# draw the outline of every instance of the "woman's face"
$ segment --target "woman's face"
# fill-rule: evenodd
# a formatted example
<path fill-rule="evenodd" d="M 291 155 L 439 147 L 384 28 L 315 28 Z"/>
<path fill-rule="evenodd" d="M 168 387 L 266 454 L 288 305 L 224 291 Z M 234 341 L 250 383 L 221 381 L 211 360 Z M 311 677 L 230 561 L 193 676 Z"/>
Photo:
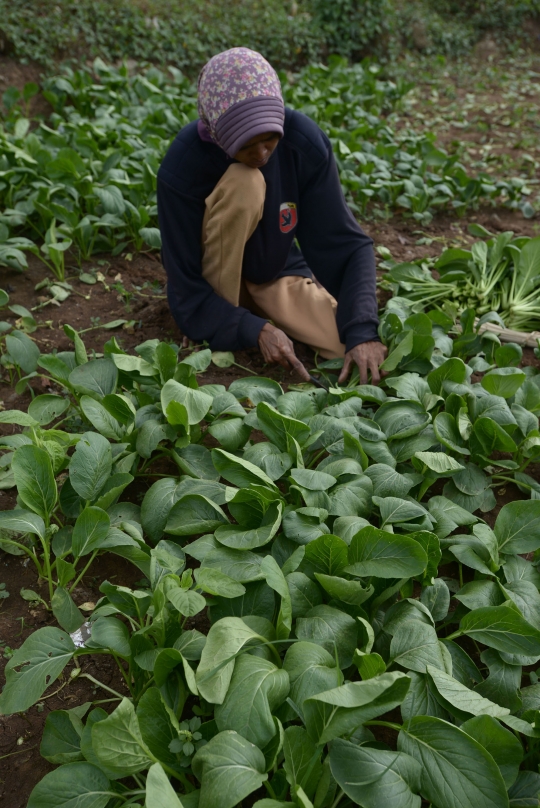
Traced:
<path fill-rule="evenodd" d="M 273 132 L 271 133 L 265 133 L 256 136 L 249 140 L 235 155 L 236 160 L 252 168 L 260 168 L 267 163 L 278 144 L 280 137 L 278 133 Z"/>

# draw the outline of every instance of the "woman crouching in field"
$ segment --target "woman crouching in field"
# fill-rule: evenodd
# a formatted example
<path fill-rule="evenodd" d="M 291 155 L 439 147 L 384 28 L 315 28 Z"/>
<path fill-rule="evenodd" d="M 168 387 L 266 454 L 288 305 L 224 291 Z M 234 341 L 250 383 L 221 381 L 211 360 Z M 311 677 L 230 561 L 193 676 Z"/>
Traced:
<path fill-rule="evenodd" d="M 345 202 L 330 142 L 320 128 L 305 115 L 284 107 L 279 79 L 274 69 L 261 55 L 246 48 L 234 48 L 214 56 L 201 71 L 198 88 L 199 120 L 183 127 L 169 149 L 158 172 L 158 207 L 170 309 L 183 334 L 195 341 L 207 341 L 212 349 L 237 351 L 258 345 L 266 361 L 294 369 L 306 380 L 310 377 L 296 356 L 291 338 L 308 344 L 325 358 L 345 357 L 340 382 L 344 381 L 355 363 L 365 384 L 369 370 L 376 384 L 386 350 L 378 340 L 375 262 L 371 239 L 363 233 Z"/>

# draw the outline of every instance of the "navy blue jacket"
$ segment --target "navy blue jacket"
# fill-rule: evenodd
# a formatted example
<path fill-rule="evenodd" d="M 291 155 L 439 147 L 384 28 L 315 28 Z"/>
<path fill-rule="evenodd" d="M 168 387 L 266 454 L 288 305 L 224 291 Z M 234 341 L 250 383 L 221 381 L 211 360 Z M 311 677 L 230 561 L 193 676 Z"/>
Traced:
<path fill-rule="evenodd" d="M 316 278 L 338 301 L 337 322 L 340 338 L 348 350 L 360 343 L 378 338 L 375 263 L 372 241 L 360 228 L 344 199 L 330 142 L 318 125 L 301 113 L 286 108 L 284 135 L 269 161 L 261 170 L 267 183 L 263 217 L 245 247 L 242 275 L 253 283 L 266 283 L 283 275 L 298 274 Z M 181 130 L 171 145 L 159 169 L 157 189 L 159 221 L 162 239 L 162 256 L 168 279 L 168 298 L 171 311 L 182 332 L 195 341 L 207 340 L 213 350 L 239 350 L 257 345 L 259 333 L 266 321 L 242 307 L 235 307 L 217 294 L 202 276 L 201 259 L 201 238 L 205 201 L 232 161 L 218 145 L 200 139 L 196 121 Z M 289 208 L 283 203 L 294 203 L 297 208 Z"/>

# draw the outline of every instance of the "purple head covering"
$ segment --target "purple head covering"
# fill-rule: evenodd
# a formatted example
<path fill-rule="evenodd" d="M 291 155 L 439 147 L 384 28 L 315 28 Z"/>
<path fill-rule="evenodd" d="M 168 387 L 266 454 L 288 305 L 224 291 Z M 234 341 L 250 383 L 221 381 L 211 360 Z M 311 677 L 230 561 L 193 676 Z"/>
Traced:
<path fill-rule="evenodd" d="M 230 157 L 234 157 L 240 148 L 253 137 L 268 132 L 276 132 L 283 136 L 284 108 L 280 82 L 276 72 L 262 55 L 247 48 L 237 47 L 215 55 L 204 67 L 199 77 L 198 88 L 198 108 L 200 117 L 211 136 Z"/>

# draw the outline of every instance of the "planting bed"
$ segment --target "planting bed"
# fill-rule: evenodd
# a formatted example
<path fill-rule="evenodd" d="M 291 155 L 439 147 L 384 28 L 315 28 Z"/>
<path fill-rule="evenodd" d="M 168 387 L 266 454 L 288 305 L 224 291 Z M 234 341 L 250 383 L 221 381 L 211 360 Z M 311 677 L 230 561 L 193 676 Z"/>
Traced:
<path fill-rule="evenodd" d="M 489 263 L 499 246 L 519 277 L 540 258 L 537 226 L 518 191 L 525 186 L 496 179 L 467 202 L 467 176 L 449 164 L 448 188 L 418 160 L 429 144 L 408 141 L 409 167 L 396 166 L 389 135 L 377 166 L 362 164 L 352 150 L 382 131 L 382 118 L 363 122 L 364 132 L 342 131 L 313 88 L 326 87 L 324 71 L 312 68 L 288 87 L 291 103 L 310 104 L 337 144 L 344 184 L 354 205 L 379 216 L 363 224 L 379 249 L 381 336 L 389 349 L 383 385 L 337 384 L 336 363 L 320 363 L 305 346 L 295 346 L 302 361 L 318 373 L 328 392 L 265 365 L 255 349 L 233 355 L 186 348 L 166 306 L 164 273 L 154 249 L 152 186 L 139 177 L 131 185 L 143 227 L 138 227 L 116 193 L 127 177 L 114 173 L 91 189 L 76 178 L 88 215 L 121 217 L 110 249 L 85 257 L 64 199 L 59 228 L 23 204 L 26 225 L 12 214 L 18 199 L 3 200 L 29 266 L 23 273 L 2 266 L 3 372 L 0 388 L 0 656 L 7 686 L 0 695 L 0 797 L 12 808 L 124 808 L 312 807 L 485 808 L 538 805 L 540 718 L 540 449 L 540 362 L 533 350 L 507 346 L 479 332 L 474 309 L 455 311 L 412 299 L 401 266 L 432 266 L 445 248 L 472 249 Z M 44 268 L 23 236 L 29 220 L 42 230 L 65 297 L 43 285 Z M 402 92 L 356 75 L 376 119 Z M 133 87 L 149 87 L 99 66 L 100 76 L 133 104 Z M 147 97 L 149 118 L 165 142 L 164 107 Z M 28 202 L 21 154 L 14 151 L 21 199 Z M 90 119 L 85 77 L 80 73 L 79 111 Z M 73 128 L 77 117 L 64 100 L 50 99 Z M 333 91 L 339 96 L 351 75 L 336 66 Z M 491 197 L 508 205 L 473 210 L 468 203 Z M 35 145 L 19 127 L 16 137 L 35 155 Z M 343 114 L 350 120 L 359 113 L 350 98 Z M 73 242 L 64 252 L 54 247 L 56 236 Z M 390 218 L 395 207 L 409 211 L 410 219 Z M 129 137 L 119 162 L 129 169 Z"/>

